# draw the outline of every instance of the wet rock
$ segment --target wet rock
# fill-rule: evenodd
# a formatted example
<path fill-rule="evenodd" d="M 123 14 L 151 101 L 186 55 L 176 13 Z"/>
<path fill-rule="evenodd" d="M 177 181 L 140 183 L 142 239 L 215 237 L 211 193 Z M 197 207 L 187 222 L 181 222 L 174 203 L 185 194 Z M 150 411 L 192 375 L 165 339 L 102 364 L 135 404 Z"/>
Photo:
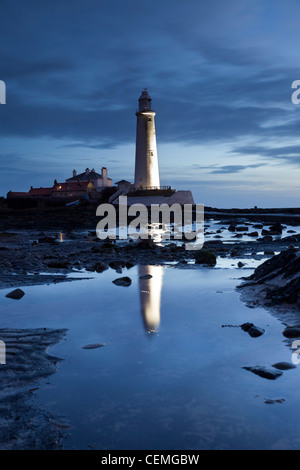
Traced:
<path fill-rule="evenodd" d="M 268 249 L 264 251 L 264 254 L 267 255 L 273 255 L 276 253 L 272 250 L 268 250 Z"/>
<path fill-rule="evenodd" d="M 279 399 L 266 399 L 264 400 L 265 404 L 281 404 L 285 402 L 285 399 L 283 398 Z"/>
<path fill-rule="evenodd" d="M 278 222 L 274 224 L 269 227 L 269 231 L 272 232 L 276 233 L 277 234 L 282 234 L 282 231 L 284 227 Z"/>
<path fill-rule="evenodd" d="M 38 239 L 38 242 L 41 244 L 56 244 L 56 239 L 53 237 L 45 236 L 47 237 L 42 237 Z"/>
<path fill-rule="evenodd" d="M 275 380 L 279 378 L 282 374 L 282 371 L 280 371 L 276 369 L 267 368 L 262 366 L 244 366 L 242 368 L 255 374 L 263 378 L 270 380 Z"/>
<path fill-rule="evenodd" d="M 152 249 L 156 247 L 155 243 L 154 243 L 152 238 L 147 238 L 149 239 L 143 239 L 138 242 L 136 246 L 140 249 Z"/>
<path fill-rule="evenodd" d="M 85 349 L 89 350 L 94 349 L 100 348 L 105 346 L 105 343 L 98 343 L 94 344 L 91 344 L 83 346 L 82 348 Z"/>
<path fill-rule="evenodd" d="M 47 265 L 49 268 L 64 269 L 68 269 L 70 267 L 70 263 L 67 261 L 52 261 L 47 264 Z"/>
<path fill-rule="evenodd" d="M 235 232 L 236 228 L 236 226 L 232 224 L 228 227 L 228 229 L 229 231 L 234 232 Z"/>
<path fill-rule="evenodd" d="M 126 277 L 119 278 L 112 281 L 115 285 L 119 286 L 123 286 L 127 287 L 131 285 L 132 282 L 130 278 L 125 276 Z"/>
<path fill-rule="evenodd" d="M 130 261 L 126 261 L 126 268 L 129 269 L 130 269 L 136 265 L 134 263 Z"/>
<path fill-rule="evenodd" d="M 257 231 L 253 232 L 250 232 L 248 235 L 252 237 L 258 237 L 259 235 Z"/>
<path fill-rule="evenodd" d="M 95 263 L 93 266 L 87 269 L 89 271 L 100 273 L 108 269 L 108 265 L 103 262 L 100 261 L 100 262 Z"/>
<path fill-rule="evenodd" d="M 272 367 L 276 368 L 276 369 L 284 371 L 286 370 L 295 369 L 296 367 L 297 366 L 291 363 L 285 362 L 279 362 L 274 364 L 273 363 Z"/>
<path fill-rule="evenodd" d="M 17 300 L 21 299 L 25 294 L 25 292 L 21 289 L 18 288 L 8 293 L 5 297 Z"/>
<path fill-rule="evenodd" d="M 258 240 L 269 242 L 272 242 L 273 241 L 273 237 L 270 235 L 266 235 L 262 237 Z"/>
<path fill-rule="evenodd" d="M 286 338 L 300 338 L 300 326 L 294 326 L 296 327 L 291 326 L 284 329 L 282 333 Z"/>
<path fill-rule="evenodd" d="M 216 263 L 216 255 L 211 251 L 204 248 L 203 249 L 195 251 L 194 255 L 195 261 L 196 264 L 215 265 Z"/>
<path fill-rule="evenodd" d="M 256 326 L 252 323 L 245 323 L 241 325 L 241 328 L 246 332 L 252 337 L 258 337 L 264 334 L 265 332 L 265 330 Z"/>
<path fill-rule="evenodd" d="M 238 263 L 238 267 L 241 268 L 245 265 L 245 264 L 240 261 Z"/>
<path fill-rule="evenodd" d="M 252 227 L 255 229 L 263 229 L 263 224 L 254 224 Z"/>
<path fill-rule="evenodd" d="M 109 267 L 113 269 L 120 270 L 118 269 L 122 268 L 126 267 L 126 262 L 122 260 L 116 260 L 109 262 Z"/>
<path fill-rule="evenodd" d="M 140 276 L 139 279 L 144 280 L 146 280 L 152 278 L 153 276 L 149 274 L 145 274 L 147 275 Z"/>
<path fill-rule="evenodd" d="M 247 226 L 237 226 L 236 229 L 237 232 L 242 232 L 249 231 L 249 227 Z"/>

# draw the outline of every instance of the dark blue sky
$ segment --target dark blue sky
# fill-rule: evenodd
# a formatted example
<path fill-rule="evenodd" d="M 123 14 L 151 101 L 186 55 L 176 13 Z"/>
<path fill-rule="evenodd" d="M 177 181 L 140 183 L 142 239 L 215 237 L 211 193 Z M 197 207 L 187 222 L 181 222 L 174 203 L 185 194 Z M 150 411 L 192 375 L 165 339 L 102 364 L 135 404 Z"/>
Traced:
<path fill-rule="evenodd" d="M 300 78 L 299 54 L 300 32 L 299 24 L 300 4 L 298 0 L 186 0 L 83 0 L 53 0 L 47 3 L 39 0 L 1 0 L 0 5 L 1 68 L 0 77 L 7 86 L 7 105 L 1 105 L 0 195 L 4 195 L 10 190 L 28 190 L 30 186 L 50 186 L 55 178 L 63 182 L 75 169 L 80 172 L 87 167 L 99 170 L 104 165 L 115 182 L 123 178 L 133 181 L 134 167 L 136 110 L 140 93 L 146 86 L 152 96 L 153 108 L 157 111 L 156 124 L 161 183 L 180 189 L 192 189 L 196 202 L 219 207 L 284 206 L 299 206 L 300 190 L 300 106 L 291 102 L 292 82 Z"/>

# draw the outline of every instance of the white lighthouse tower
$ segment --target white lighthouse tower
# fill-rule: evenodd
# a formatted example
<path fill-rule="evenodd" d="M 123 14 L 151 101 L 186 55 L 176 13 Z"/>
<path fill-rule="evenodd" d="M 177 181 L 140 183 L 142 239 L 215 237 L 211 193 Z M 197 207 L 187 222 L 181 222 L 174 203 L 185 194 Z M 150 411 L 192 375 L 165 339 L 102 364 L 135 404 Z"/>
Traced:
<path fill-rule="evenodd" d="M 135 180 L 134 185 L 135 189 L 155 189 L 160 188 L 160 183 L 158 162 L 156 136 L 155 129 L 155 121 L 154 119 L 156 114 L 151 107 L 151 98 L 146 88 L 142 93 L 139 99 L 139 109 L 137 113 L 136 144 L 135 171 Z"/>

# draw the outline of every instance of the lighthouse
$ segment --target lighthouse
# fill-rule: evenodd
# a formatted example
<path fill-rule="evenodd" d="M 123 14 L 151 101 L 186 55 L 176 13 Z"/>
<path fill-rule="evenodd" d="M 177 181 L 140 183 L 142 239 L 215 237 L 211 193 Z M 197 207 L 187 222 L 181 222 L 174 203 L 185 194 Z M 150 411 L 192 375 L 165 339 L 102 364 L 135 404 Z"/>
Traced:
<path fill-rule="evenodd" d="M 155 127 L 155 117 L 156 113 L 152 110 L 151 103 L 151 98 L 146 88 L 141 94 L 139 101 L 139 109 L 136 113 L 137 118 L 136 137 L 135 173 L 135 178 L 134 185 L 135 189 L 156 189 L 160 188 L 160 183 L 158 161 Z"/>

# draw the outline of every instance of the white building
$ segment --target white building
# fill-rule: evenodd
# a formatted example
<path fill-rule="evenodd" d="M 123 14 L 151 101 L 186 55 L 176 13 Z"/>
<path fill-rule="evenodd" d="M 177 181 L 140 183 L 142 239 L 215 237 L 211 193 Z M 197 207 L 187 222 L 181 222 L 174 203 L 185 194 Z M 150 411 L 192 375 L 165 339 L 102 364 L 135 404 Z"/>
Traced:
<path fill-rule="evenodd" d="M 66 179 L 66 182 L 78 182 L 76 181 L 82 182 L 91 181 L 95 187 L 97 191 L 100 191 L 104 188 L 113 186 L 112 185 L 112 179 L 107 177 L 107 169 L 106 167 L 102 167 L 101 172 L 101 174 L 97 173 L 94 169 L 90 170 L 87 167 L 84 173 L 77 174 L 76 170 L 73 170 L 73 176 L 70 178 Z"/>

